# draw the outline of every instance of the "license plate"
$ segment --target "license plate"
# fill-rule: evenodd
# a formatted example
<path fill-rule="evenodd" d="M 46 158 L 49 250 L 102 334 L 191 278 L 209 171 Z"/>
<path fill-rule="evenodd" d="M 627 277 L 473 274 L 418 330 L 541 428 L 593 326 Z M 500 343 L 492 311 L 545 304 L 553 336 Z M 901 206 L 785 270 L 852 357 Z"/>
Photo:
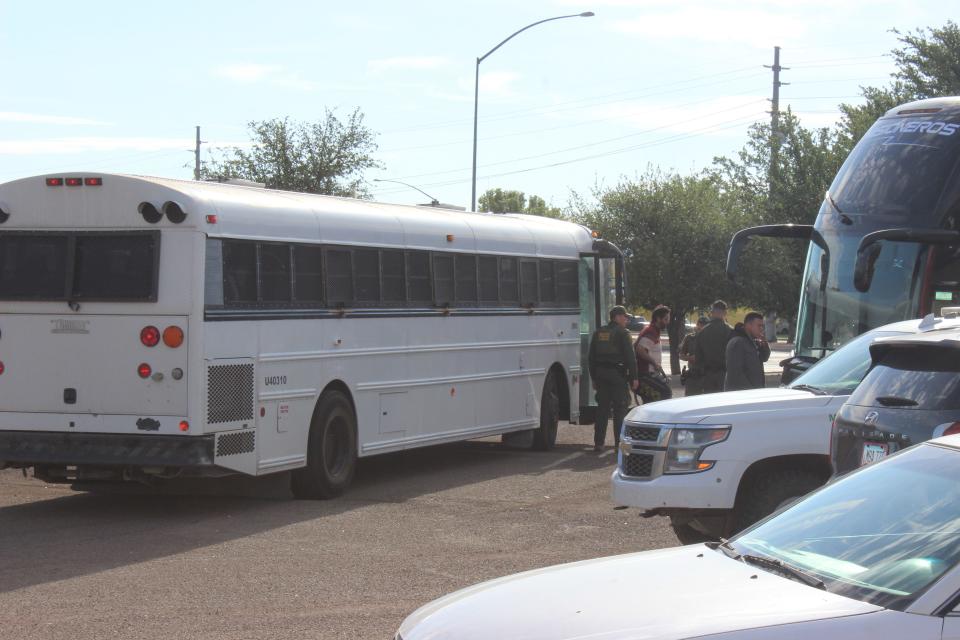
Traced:
<path fill-rule="evenodd" d="M 864 444 L 861 465 L 869 464 L 884 459 L 888 454 L 888 445 L 885 443 L 874 443 L 868 442 Z"/>

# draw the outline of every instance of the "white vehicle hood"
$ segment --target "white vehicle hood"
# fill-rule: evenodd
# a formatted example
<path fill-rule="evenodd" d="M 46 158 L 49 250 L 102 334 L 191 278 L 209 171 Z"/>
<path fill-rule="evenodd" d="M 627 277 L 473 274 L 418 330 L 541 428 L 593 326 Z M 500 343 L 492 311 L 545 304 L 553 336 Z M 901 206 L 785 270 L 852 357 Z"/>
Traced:
<path fill-rule="evenodd" d="M 750 390 L 705 394 L 660 401 L 634 408 L 628 415 L 626 419 L 637 422 L 670 423 L 696 423 L 706 419 L 731 414 L 743 414 L 751 412 L 776 410 L 780 411 L 828 405 L 836 396 L 816 395 L 808 391 L 785 388 L 763 388 Z"/>
<path fill-rule="evenodd" d="M 699 545 L 677 548 L 596 559 L 522 573 L 466 588 L 425 605 L 407 618 L 398 630 L 404 640 L 489 640 L 500 637 L 515 640 L 571 640 L 678 639 L 882 611 L 880 607 L 839 596 L 766 572 Z"/>

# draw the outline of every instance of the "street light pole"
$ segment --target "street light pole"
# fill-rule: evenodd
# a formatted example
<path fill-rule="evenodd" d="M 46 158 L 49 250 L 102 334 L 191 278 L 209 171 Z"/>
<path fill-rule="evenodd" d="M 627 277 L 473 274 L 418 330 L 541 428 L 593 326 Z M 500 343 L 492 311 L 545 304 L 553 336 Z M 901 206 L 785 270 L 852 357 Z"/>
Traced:
<path fill-rule="evenodd" d="M 439 201 L 435 198 L 421 189 L 413 185 L 398 180 L 373 178 L 373 182 L 386 182 L 400 184 L 413 189 L 421 193 L 427 197 L 431 199 L 431 206 L 435 206 L 439 205 Z"/>
<path fill-rule="evenodd" d="M 507 42 L 519 34 L 537 25 L 556 20 L 578 17 L 591 17 L 596 14 L 588 11 L 583 13 L 558 16 L 541 20 L 530 24 L 516 31 L 502 41 L 482 56 L 476 59 L 474 117 L 473 136 L 472 188 L 471 203 L 471 211 L 476 211 L 477 152 L 478 112 L 479 78 L 479 73 L 480 63 L 488 57 Z"/>

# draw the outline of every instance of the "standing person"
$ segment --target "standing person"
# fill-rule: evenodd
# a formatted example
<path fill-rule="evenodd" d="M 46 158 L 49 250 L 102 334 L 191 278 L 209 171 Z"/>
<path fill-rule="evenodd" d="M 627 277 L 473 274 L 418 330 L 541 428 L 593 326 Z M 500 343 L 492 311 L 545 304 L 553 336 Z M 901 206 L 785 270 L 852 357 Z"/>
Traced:
<path fill-rule="evenodd" d="M 685 336 L 679 348 L 679 359 L 687 362 L 686 375 L 683 379 L 686 397 L 703 393 L 703 379 L 704 373 L 702 365 L 696 360 L 695 348 L 697 336 L 708 323 L 707 317 L 701 316 L 697 321 L 694 331 Z"/>
<path fill-rule="evenodd" d="M 698 334 L 694 353 L 696 361 L 703 368 L 702 393 L 710 393 L 723 391 L 726 362 L 726 346 L 732 329 L 725 321 L 727 310 L 727 304 L 722 300 L 716 300 L 711 307 L 711 318 L 709 322 Z"/>
<path fill-rule="evenodd" d="M 594 332 L 590 344 L 588 362 L 593 387 L 596 391 L 598 403 L 595 422 L 594 443 L 594 451 L 601 451 L 605 440 L 607 423 L 611 408 L 613 413 L 615 445 L 619 445 L 620 429 L 630 403 L 629 388 L 635 390 L 638 384 L 638 377 L 635 358 L 632 351 L 630 334 L 625 327 L 628 319 L 626 309 L 621 306 L 614 306 L 609 313 L 610 323 Z"/>
<path fill-rule="evenodd" d="M 669 326 L 671 312 L 669 308 L 663 305 L 658 305 L 652 312 L 650 323 L 640 332 L 634 344 L 634 350 L 637 363 L 639 380 L 638 393 L 643 403 L 647 403 L 670 398 L 672 394 L 669 385 L 665 382 L 666 374 L 662 367 L 662 356 L 661 333 Z M 655 377 L 658 372 L 663 378 Z"/>
<path fill-rule="evenodd" d="M 741 390 L 757 388 L 762 388 L 764 384 L 763 364 L 758 343 L 763 340 L 764 330 L 763 316 L 756 312 L 749 312 L 745 317 L 742 326 L 738 324 L 726 347 L 726 372 L 724 386 L 725 391 Z"/>

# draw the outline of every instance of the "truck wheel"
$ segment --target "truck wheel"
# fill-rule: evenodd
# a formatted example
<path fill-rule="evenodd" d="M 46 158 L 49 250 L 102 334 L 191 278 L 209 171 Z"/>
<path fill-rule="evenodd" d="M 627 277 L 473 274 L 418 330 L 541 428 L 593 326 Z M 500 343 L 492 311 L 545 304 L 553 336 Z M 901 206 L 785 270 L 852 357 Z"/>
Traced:
<path fill-rule="evenodd" d="M 689 524 L 689 522 L 681 522 L 671 517 L 671 527 L 679 541 L 683 545 L 695 544 L 714 540 L 715 538 L 699 531 Z"/>
<path fill-rule="evenodd" d="M 355 472 L 357 456 L 357 434 L 356 419 L 350 402 L 342 392 L 330 391 L 323 394 L 314 412 L 310 428 L 307 453 L 307 466 L 292 472 L 291 489 L 297 499 L 324 499 L 340 496 L 351 483 Z"/>
<path fill-rule="evenodd" d="M 544 451 L 552 449 L 556 442 L 559 419 L 559 393 L 557 387 L 557 382 L 552 370 L 546 376 L 542 393 L 540 409 L 540 427 L 533 432 L 532 449 Z"/>
<path fill-rule="evenodd" d="M 809 471 L 797 469 L 785 469 L 766 473 L 755 478 L 738 499 L 735 517 L 735 530 L 739 532 L 769 515 L 778 509 L 803 496 L 822 485 L 825 480 L 819 475 Z"/>

